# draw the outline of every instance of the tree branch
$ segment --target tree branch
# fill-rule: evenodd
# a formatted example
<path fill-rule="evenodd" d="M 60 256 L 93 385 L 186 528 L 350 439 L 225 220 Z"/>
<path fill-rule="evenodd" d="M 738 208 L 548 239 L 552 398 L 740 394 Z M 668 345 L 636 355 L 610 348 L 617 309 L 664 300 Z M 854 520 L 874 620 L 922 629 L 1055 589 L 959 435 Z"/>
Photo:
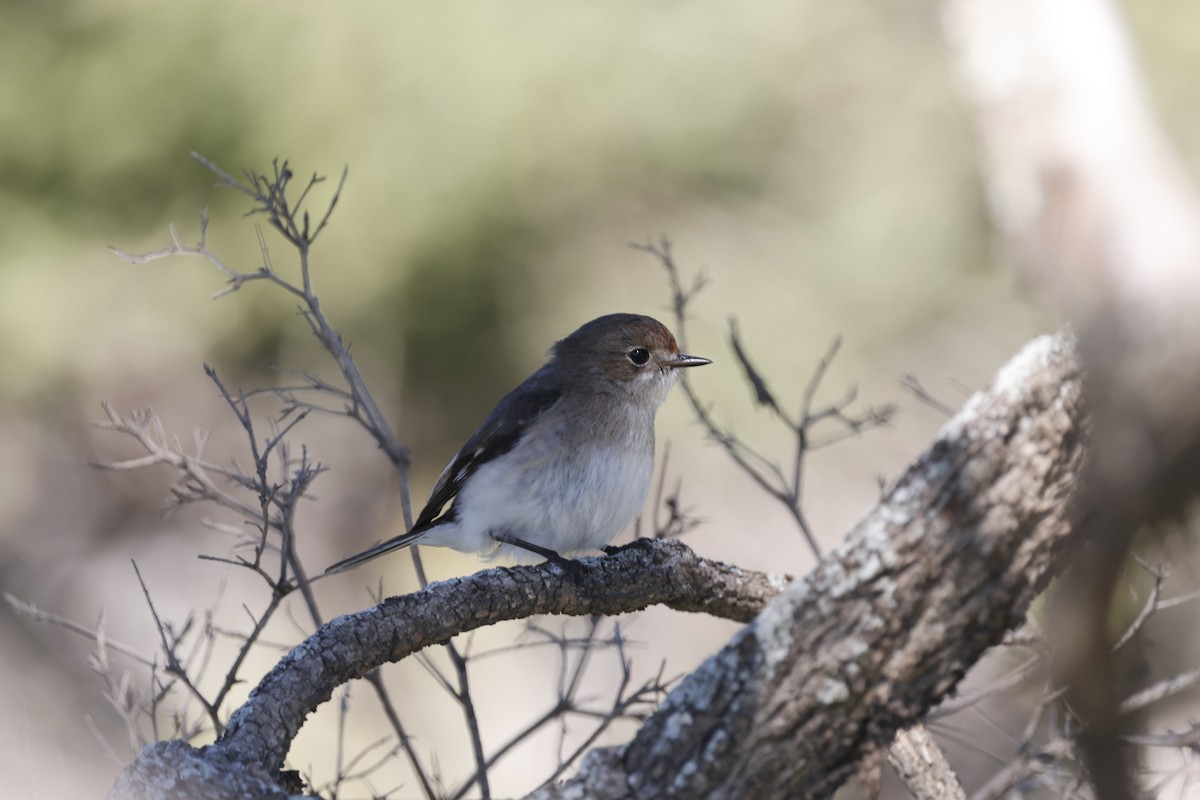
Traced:
<path fill-rule="evenodd" d="M 918 725 L 899 734 L 888 751 L 888 760 L 912 795 L 919 800 L 966 800 L 965 793 L 946 757 L 923 725 Z"/>

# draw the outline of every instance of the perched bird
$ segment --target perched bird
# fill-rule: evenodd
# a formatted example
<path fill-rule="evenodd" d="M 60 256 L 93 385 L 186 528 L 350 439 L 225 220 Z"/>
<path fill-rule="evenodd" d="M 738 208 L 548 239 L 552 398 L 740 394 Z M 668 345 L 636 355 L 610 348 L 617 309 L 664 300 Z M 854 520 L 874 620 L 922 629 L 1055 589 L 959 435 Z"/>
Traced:
<path fill-rule="evenodd" d="M 561 563 L 566 555 L 604 547 L 633 519 L 647 496 L 653 474 L 655 414 L 676 381 L 676 369 L 710 364 L 710 360 L 680 353 L 675 337 L 663 324 L 647 316 L 619 312 L 594 319 L 552 346 L 548 362 L 502 399 L 443 471 L 411 530 L 327 568 L 326 573 L 340 572 L 391 551 L 417 543 L 494 556 L 501 554 L 529 558 L 530 552 Z"/>

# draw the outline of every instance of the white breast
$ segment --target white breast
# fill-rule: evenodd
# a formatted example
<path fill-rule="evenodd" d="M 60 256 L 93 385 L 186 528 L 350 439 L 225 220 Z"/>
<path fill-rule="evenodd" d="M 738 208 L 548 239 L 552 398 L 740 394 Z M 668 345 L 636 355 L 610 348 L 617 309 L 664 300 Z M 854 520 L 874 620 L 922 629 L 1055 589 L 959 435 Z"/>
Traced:
<path fill-rule="evenodd" d="M 425 542 L 469 552 L 498 553 L 491 533 L 500 531 L 567 556 L 606 545 L 632 521 L 644 502 L 653 474 L 653 448 L 645 446 L 632 447 L 609 444 L 567 448 L 551 454 L 530 452 L 520 447 L 479 468 L 464 486 L 457 504 L 459 523 L 436 528 L 429 533 Z M 530 553 L 504 545 L 498 551 L 525 560 L 538 560 Z"/>
<path fill-rule="evenodd" d="M 553 548 L 566 553 L 595 549 L 607 544 L 631 522 L 643 505 L 652 479 L 653 465 L 653 452 L 631 452 L 628 448 L 609 447 L 592 447 L 593 452 L 579 464 L 587 490 L 566 493 L 570 501 L 551 506 L 549 528 L 555 532 L 558 545 Z"/>

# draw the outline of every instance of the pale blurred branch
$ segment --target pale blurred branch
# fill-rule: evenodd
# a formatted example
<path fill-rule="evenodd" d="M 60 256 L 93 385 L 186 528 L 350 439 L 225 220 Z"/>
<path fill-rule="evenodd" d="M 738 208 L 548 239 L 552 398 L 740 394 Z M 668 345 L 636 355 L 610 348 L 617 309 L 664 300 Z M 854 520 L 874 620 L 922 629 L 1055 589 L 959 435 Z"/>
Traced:
<path fill-rule="evenodd" d="M 109 471 L 127 471 L 162 464 L 172 467 L 181 473 L 179 480 L 171 489 L 173 503 L 180 504 L 201 501 L 211 502 L 231 510 L 244 517 L 254 518 L 258 511 L 217 486 L 210 474 L 240 485 L 245 485 L 247 479 L 241 472 L 220 467 L 204 460 L 203 455 L 208 436 L 207 431 L 196 430 L 193 435 L 193 454 L 188 454 L 177 437 L 168 437 L 159 418 L 148 409 L 134 410 L 125 418 L 107 402 L 102 402 L 102 407 L 109 418 L 107 422 L 95 423 L 96 427 L 130 436 L 149 453 L 145 457 L 115 462 L 93 462 L 92 466 Z"/>
<path fill-rule="evenodd" d="M 50 624 L 64 629 L 98 643 L 103 634 L 100 626 L 91 628 L 69 620 L 59 615 L 44 611 L 33 604 L 21 600 L 8 593 L 2 593 L 2 597 L 13 610 L 38 622 Z M 147 667 L 154 667 L 156 662 L 149 656 L 130 646 L 103 636 L 106 648 L 123 654 Z"/>
<path fill-rule="evenodd" d="M 100 676 L 106 685 L 105 698 L 121 719 L 126 729 L 130 756 L 135 755 L 146 742 L 139 725 L 144 706 L 143 700 L 137 694 L 132 685 L 132 674 L 127 670 L 122 671 L 118 677 L 108 655 L 108 646 L 103 613 L 96 629 L 96 650 L 88 656 L 88 664 L 94 673 Z M 124 760 L 116 759 L 116 763 L 123 766 Z M 93 732 L 98 733 L 93 725 Z M 111 748 L 106 748 L 112 754 Z"/>
<path fill-rule="evenodd" d="M 1068 739 L 1059 738 L 1045 745 L 1034 747 L 1022 748 L 1015 759 L 992 776 L 971 796 L 971 800 L 999 800 L 1010 796 L 1015 787 L 1047 772 L 1057 771 L 1061 762 L 1072 757 L 1074 752 L 1073 743 Z M 1072 797 L 1076 795 L 1066 792 L 1060 792 L 1062 796 Z"/>
<path fill-rule="evenodd" d="M 1121 740 L 1121 721 L 1108 633 L 1109 610 L 1130 545 L 1140 529 L 1182 514 L 1200 489 L 1200 315 L 1200 201 L 1153 114 L 1121 10 L 1112 0 L 943 0 L 943 19 L 965 96 L 973 109 L 982 144 L 982 173 L 1000 242 L 1015 270 L 1077 329 L 1093 421 L 1087 476 L 1089 512 L 1085 520 L 1087 547 L 1063 580 L 1051 606 L 1050 626 L 1057 645 L 1055 668 L 1073 710 L 1083 722 L 1075 732 L 1099 800 L 1121 800 L 1135 795 L 1131 755 Z"/>
<path fill-rule="evenodd" d="M 1144 708 L 1153 703 L 1179 693 L 1200 684 L 1200 670 L 1190 670 L 1160 681 L 1139 691 L 1120 702 L 1119 707 L 1120 713 L 1127 714 Z"/>

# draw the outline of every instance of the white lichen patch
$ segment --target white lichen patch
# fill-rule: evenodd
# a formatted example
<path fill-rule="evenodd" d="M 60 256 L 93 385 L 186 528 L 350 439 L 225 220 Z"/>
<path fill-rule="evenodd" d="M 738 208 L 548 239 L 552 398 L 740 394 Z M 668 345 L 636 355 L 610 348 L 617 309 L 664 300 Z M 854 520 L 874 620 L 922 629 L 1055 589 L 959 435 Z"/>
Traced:
<path fill-rule="evenodd" d="M 844 682 L 827 676 L 817 688 L 815 695 L 819 703 L 826 706 L 834 705 L 850 699 L 850 689 Z"/>
<path fill-rule="evenodd" d="M 885 576 L 876 581 L 873 585 L 874 591 L 878 600 L 878 605 L 888 609 L 895 607 L 895 594 L 897 587 L 897 582 L 893 578 Z"/>
<path fill-rule="evenodd" d="M 870 648 L 866 642 L 856 638 L 851 638 L 844 641 L 842 645 L 842 649 L 847 655 L 848 659 L 855 659 L 868 652 Z"/>
<path fill-rule="evenodd" d="M 837 653 L 838 659 L 842 664 L 842 673 L 847 679 L 852 681 L 860 677 L 863 671 L 856 661 L 870 650 L 868 644 L 859 638 L 849 638 L 839 645 Z"/>
<path fill-rule="evenodd" d="M 670 714 L 664 727 L 664 736 L 669 739 L 673 740 L 677 739 L 683 735 L 685 731 L 691 727 L 694 721 L 692 715 L 686 710 L 680 709 Z"/>
<path fill-rule="evenodd" d="M 879 554 L 873 551 L 868 551 L 863 554 L 863 558 L 857 568 L 853 571 L 852 575 L 859 584 L 865 584 L 871 582 L 883 572 L 883 565 Z"/>
<path fill-rule="evenodd" d="M 698 772 L 699 768 L 695 761 L 689 760 L 682 765 L 674 776 L 671 782 L 671 787 L 675 794 L 682 796 L 689 788 L 689 780 Z"/>
<path fill-rule="evenodd" d="M 838 599 L 852 592 L 859 583 L 844 569 L 842 556 L 826 562 L 823 566 L 822 574 L 825 584 L 825 594 L 834 599 Z"/>
<path fill-rule="evenodd" d="M 765 675 L 769 681 L 775 676 L 778 665 L 790 659 L 794 644 L 793 629 L 800 604 L 810 599 L 813 593 L 807 579 L 802 579 L 791 585 L 769 603 L 747 631 L 755 637 L 762 656 Z"/>

